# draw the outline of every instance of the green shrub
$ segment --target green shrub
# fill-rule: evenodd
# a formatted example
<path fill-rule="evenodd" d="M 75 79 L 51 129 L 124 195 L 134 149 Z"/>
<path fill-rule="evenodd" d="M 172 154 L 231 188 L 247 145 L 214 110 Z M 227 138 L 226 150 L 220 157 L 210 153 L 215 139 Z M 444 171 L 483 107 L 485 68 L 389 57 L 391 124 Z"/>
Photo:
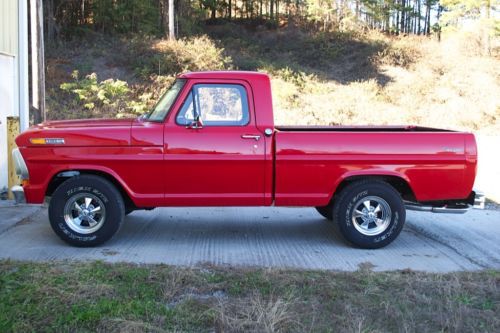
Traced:
<path fill-rule="evenodd" d="M 83 78 L 79 78 L 79 72 L 75 70 L 72 75 L 74 82 L 64 83 L 59 86 L 64 91 L 74 94 L 77 100 L 83 102 L 84 107 L 91 110 L 95 108 L 106 106 L 123 108 L 122 98 L 126 96 L 129 92 L 128 83 L 120 80 L 109 79 L 99 82 L 98 82 L 96 73 L 89 74 Z"/>

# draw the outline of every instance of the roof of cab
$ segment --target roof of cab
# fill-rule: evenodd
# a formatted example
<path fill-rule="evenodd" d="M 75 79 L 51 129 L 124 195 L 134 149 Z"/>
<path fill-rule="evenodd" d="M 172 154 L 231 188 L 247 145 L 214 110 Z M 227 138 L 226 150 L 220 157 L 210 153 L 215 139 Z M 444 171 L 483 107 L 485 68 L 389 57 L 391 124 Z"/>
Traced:
<path fill-rule="evenodd" d="M 199 72 L 189 72 L 178 75 L 179 78 L 194 79 L 237 79 L 244 80 L 260 78 L 267 78 L 268 80 L 268 75 L 265 73 L 250 71 L 203 71 Z"/>

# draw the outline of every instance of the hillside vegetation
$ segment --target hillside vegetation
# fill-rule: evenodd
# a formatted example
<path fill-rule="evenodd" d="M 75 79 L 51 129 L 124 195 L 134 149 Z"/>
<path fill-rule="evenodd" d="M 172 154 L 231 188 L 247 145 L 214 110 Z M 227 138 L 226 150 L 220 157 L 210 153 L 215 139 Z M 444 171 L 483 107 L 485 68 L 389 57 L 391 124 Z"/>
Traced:
<path fill-rule="evenodd" d="M 77 42 L 66 42 L 48 51 L 47 79 L 48 95 L 48 119 L 130 116 L 147 111 L 170 84 L 176 74 L 186 71 L 236 69 L 265 71 L 271 75 L 276 123 L 288 125 L 408 124 L 461 129 L 491 133 L 500 129 L 500 63 L 498 57 L 482 56 L 471 44 L 471 40 L 452 35 L 439 42 L 435 39 L 419 36 L 406 37 L 388 36 L 375 31 L 363 32 L 312 33 L 290 26 L 276 30 L 251 31 L 242 25 L 228 24 L 208 26 L 204 34 L 173 41 L 132 35 L 113 37 L 95 33 Z"/>

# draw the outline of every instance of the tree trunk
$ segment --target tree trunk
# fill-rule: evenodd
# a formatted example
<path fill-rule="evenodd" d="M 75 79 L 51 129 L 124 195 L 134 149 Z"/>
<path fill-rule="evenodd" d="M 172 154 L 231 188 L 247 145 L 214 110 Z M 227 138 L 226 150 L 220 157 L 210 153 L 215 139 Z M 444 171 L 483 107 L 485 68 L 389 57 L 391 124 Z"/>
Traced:
<path fill-rule="evenodd" d="M 427 0 L 426 17 L 426 34 L 429 35 L 430 35 L 430 20 L 431 4 L 431 0 Z"/>
<path fill-rule="evenodd" d="M 417 17 L 418 21 L 417 34 L 420 35 L 421 33 L 421 0 L 417 0 L 418 12 L 418 19 Z"/>
<path fill-rule="evenodd" d="M 398 10 L 396 10 L 396 18 L 395 22 L 396 34 L 399 35 L 400 29 L 399 30 L 400 15 L 400 11 Z M 396 4 L 397 2 L 397 0 L 396 0 Z"/>
<path fill-rule="evenodd" d="M 168 0 L 169 9 L 168 12 L 168 17 L 169 35 L 169 39 L 171 40 L 175 40 L 175 31 L 174 12 L 174 0 Z"/>
<path fill-rule="evenodd" d="M 401 15 L 400 28 L 401 32 L 405 33 L 405 0 L 401 0 Z"/>
<path fill-rule="evenodd" d="M 56 30 L 54 14 L 54 0 L 49 0 L 45 2 L 46 4 L 45 13 L 46 11 L 47 32 L 46 37 L 47 35 L 47 42 L 50 44 L 55 42 L 56 34 Z"/>
<path fill-rule="evenodd" d="M 83 25 L 85 24 L 85 0 L 81 0 L 80 13 L 80 24 Z"/>
<path fill-rule="evenodd" d="M 42 0 L 30 0 L 30 21 L 31 43 L 31 64 L 32 98 L 32 103 L 31 103 L 33 114 L 34 123 L 37 124 L 46 120 L 45 103 L 45 74 L 44 55 L 43 22 L 43 13 Z"/>
<path fill-rule="evenodd" d="M 423 34 L 425 35 L 427 32 L 427 13 L 428 15 L 427 7 L 426 7 L 425 12 L 424 21 Z M 428 2 L 426 0 L 426 5 L 427 5 Z"/>
<path fill-rule="evenodd" d="M 411 13 L 409 10 L 406 14 L 406 33 L 411 33 Z M 408 0 L 408 4 L 407 2 L 408 7 L 410 7 L 410 0 Z"/>
<path fill-rule="evenodd" d="M 417 35 L 418 33 L 418 29 L 419 15 L 418 8 L 420 0 L 415 0 L 414 9 L 414 34 Z"/>
<path fill-rule="evenodd" d="M 386 8 L 384 15 L 385 17 L 385 26 L 384 30 L 387 32 L 390 32 L 390 9 L 387 5 Z"/>
<path fill-rule="evenodd" d="M 269 14 L 271 15 L 269 15 L 271 20 L 275 19 L 274 18 L 274 0 L 270 0 L 270 10 Z"/>
<path fill-rule="evenodd" d="M 438 42 L 442 41 L 441 40 L 441 30 L 440 19 L 442 11 L 444 8 L 440 5 L 438 5 L 437 22 L 437 30 Z"/>
<path fill-rule="evenodd" d="M 277 21 L 279 21 L 279 0 L 275 0 L 276 7 L 275 16 Z"/>

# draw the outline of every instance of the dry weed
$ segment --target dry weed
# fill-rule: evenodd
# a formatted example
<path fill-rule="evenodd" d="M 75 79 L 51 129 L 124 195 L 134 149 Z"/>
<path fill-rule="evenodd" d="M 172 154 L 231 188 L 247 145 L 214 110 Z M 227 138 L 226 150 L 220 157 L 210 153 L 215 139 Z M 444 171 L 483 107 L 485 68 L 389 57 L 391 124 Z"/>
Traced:
<path fill-rule="evenodd" d="M 151 332 L 158 333 L 169 332 L 146 322 L 120 319 L 102 319 L 96 331 L 100 333 L 134 333 Z"/>
<path fill-rule="evenodd" d="M 264 299 L 260 294 L 254 294 L 248 298 L 231 301 L 223 300 L 219 300 L 218 311 L 219 315 L 218 320 L 222 330 L 226 332 L 286 332 L 292 329 L 296 330 L 301 325 L 296 319 L 296 315 L 291 308 L 297 303 L 297 299 L 291 297 L 283 298 L 274 296 Z"/>
<path fill-rule="evenodd" d="M 276 124 L 284 125 L 416 125 L 464 130 L 488 133 L 497 133 L 500 127 L 500 61 L 492 57 L 474 56 L 463 53 L 453 40 L 445 40 L 441 43 L 427 39 L 414 37 L 394 41 L 391 48 L 411 53 L 411 60 L 387 60 L 388 54 L 382 55 L 378 62 L 378 72 L 387 78 L 386 82 L 379 82 L 373 79 L 343 83 L 332 81 L 322 81 L 311 79 L 302 90 L 278 76 L 273 76 L 273 84 L 275 115 Z"/>

